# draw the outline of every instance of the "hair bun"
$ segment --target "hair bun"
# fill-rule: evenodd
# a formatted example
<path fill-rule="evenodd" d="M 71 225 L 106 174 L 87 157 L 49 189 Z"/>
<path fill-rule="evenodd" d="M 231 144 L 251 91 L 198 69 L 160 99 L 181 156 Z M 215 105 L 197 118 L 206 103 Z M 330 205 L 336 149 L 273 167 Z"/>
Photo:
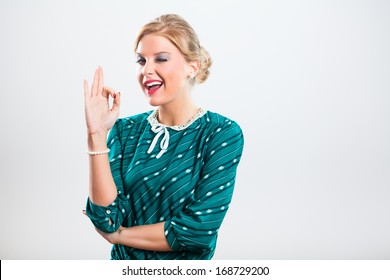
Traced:
<path fill-rule="evenodd" d="M 210 55 L 206 49 L 204 47 L 200 46 L 200 55 L 199 53 L 200 61 L 200 66 L 197 74 L 195 78 L 196 82 L 198 83 L 202 83 L 207 80 L 208 77 L 210 73 L 209 67 L 210 68 L 212 64 L 212 59 Z"/>

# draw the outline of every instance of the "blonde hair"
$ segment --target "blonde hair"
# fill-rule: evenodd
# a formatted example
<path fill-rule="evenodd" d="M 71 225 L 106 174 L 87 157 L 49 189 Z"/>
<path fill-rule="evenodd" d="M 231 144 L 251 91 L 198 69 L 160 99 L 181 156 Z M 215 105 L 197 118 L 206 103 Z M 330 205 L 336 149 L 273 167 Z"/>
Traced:
<path fill-rule="evenodd" d="M 199 83 L 203 83 L 208 77 L 210 73 L 209 69 L 212 64 L 212 60 L 209 54 L 200 44 L 198 37 L 193 29 L 188 22 L 178 15 L 172 14 L 167 14 L 159 17 L 143 26 L 139 33 L 135 42 L 135 52 L 140 41 L 145 35 L 152 34 L 160 35 L 170 40 L 183 55 L 187 62 L 197 61 L 199 64 L 199 69 L 197 75 L 192 80 L 192 84 L 196 82 Z"/>

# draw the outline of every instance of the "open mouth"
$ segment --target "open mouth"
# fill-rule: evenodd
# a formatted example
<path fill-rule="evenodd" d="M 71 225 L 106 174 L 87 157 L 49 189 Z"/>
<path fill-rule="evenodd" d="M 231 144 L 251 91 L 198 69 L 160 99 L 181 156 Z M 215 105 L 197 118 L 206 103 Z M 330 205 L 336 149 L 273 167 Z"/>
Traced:
<path fill-rule="evenodd" d="M 145 82 L 144 85 L 149 94 L 151 94 L 157 91 L 163 84 L 163 82 L 162 81 L 154 80 L 149 80 Z"/>

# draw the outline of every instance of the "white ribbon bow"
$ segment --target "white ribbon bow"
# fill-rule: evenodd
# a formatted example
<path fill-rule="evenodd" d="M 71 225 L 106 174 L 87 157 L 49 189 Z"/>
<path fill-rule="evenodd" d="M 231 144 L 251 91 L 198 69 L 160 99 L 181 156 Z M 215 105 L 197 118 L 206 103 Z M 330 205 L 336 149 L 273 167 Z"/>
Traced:
<path fill-rule="evenodd" d="M 164 154 L 168 147 L 169 143 L 169 133 L 168 129 L 164 126 L 159 125 L 155 125 L 151 127 L 151 130 L 156 133 L 157 133 L 154 138 L 147 152 L 149 154 L 152 152 L 158 140 L 163 133 L 164 135 L 160 143 L 160 145 L 161 151 L 157 154 L 156 158 L 158 159 L 159 158 Z"/>

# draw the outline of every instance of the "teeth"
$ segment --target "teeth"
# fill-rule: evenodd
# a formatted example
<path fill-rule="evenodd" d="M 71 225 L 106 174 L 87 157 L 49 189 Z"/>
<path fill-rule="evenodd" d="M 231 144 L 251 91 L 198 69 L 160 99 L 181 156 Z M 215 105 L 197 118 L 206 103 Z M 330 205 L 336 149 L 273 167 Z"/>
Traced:
<path fill-rule="evenodd" d="M 155 81 L 157 82 L 152 82 L 147 84 L 148 87 L 157 86 L 155 85 L 160 85 L 163 83 L 159 82 Z"/>

